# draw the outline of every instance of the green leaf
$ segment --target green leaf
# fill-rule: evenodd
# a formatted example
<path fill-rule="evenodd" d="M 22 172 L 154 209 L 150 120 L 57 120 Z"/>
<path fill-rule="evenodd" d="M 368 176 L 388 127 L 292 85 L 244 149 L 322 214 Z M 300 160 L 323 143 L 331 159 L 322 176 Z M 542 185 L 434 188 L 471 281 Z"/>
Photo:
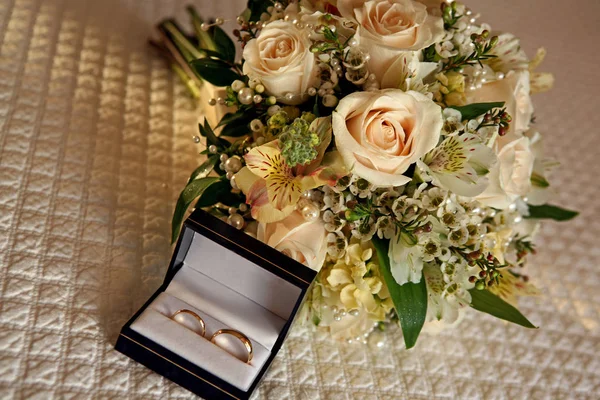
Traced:
<path fill-rule="evenodd" d="M 221 136 L 238 137 L 247 135 L 251 132 L 248 125 L 253 118 L 246 115 L 242 115 L 242 116 L 236 119 L 231 120 L 230 122 L 226 124 L 220 133 Z"/>
<path fill-rule="evenodd" d="M 214 177 L 207 177 L 191 181 L 184 189 L 179 196 L 175 209 L 172 221 L 172 244 L 177 240 L 186 211 L 194 199 L 202 195 L 208 187 L 209 187 L 220 180 L 220 178 Z"/>
<path fill-rule="evenodd" d="M 392 276 L 388 254 L 389 241 L 385 241 L 374 237 L 372 241 L 376 250 L 381 271 L 396 310 L 401 325 L 405 343 L 407 349 L 411 348 L 415 345 L 425 321 L 427 312 L 427 304 L 428 298 L 425 278 L 422 276 L 420 282 L 416 284 L 411 282 L 399 285 Z"/>
<path fill-rule="evenodd" d="M 542 176 L 538 174 L 534 173 L 532 173 L 530 180 L 531 180 L 531 184 L 537 187 L 546 188 L 550 186 L 549 182 Z"/>
<path fill-rule="evenodd" d="M 552 219 L 558 221 L 566 221 L 575 218 L 579 214 L 578 212 L 566 209 L 556 206 L 548 204 L 540 205 L 541 206 L 528 205 L 529 209 L 529 216 L 526 218 L 543 219 Z"/>
<path fill-rule="evenodd" d="M 235 45 L 231 38 L 218 26 L 214 26 L 213 29 L 213 39 L 218 51 L 223 59 L 230 62 L 234 62 L 236 53 Z"/>
<path fill-rule="evenodd" d="M 312 317 L 312 321 L 315 326 L 318 326 L 320 324 L 321 320 L 321 318 L 317 315 L 313 313 Z"/>
<path fill-rule="evenodd" d="M 188 181 L 188 183 L 196 179 L 197 177 L 202 178 L 206 177 L 214 168 L 217 163 L 218 163 L 219 159 L 219 155 L 215 155 L 208 157 L 208 159 L 193 171 Z"/>
<path fill-rule="evenodd" d="M 248 0 L 247 7 L 250 11 L 250 15 L 249 20 L 255 22 L 260 21 L 261 15 L 265 12 L 267 12 L 268 7 L 274 5 L 274 0 Z"/>
<path fill-rule="evenodd" d="M 240 79 L 239 75 L 230 69 L 230 65 L 223 61 L 209 58 L 200 58 L 190 62 L 191 67 L 199 77 L 207 81 L 216 86 L 229 86 L 235 79 Z"/>
<path fill-rule="evenodd" d="M 217 137 L 213 130 L 208 123 L 209 122 L 205 119 L 204 125 L 199 124 L 199 131 L 201 135 L 207 138 L 208 145 L 213 144 L 219 147 L 224 147 L 226 148 L 230 146 L 230 142 L 224 139 Z"/>
<path fill-rule="evenodd" d="M 217 128 L 221 126 L 226 125 L 234 121 L 244 117 L 244 113 L 240 111 L 239 111 L 235 113 L 227 113 L 223 116 L 219 122 L 216 127 Z"/>
<path fill-rule="evenodd" d="M 486 289 L 481 290 L 475 289 L 471 289 L 470 292 L 472 298 L 471 307 L 477 310 L 507 321 L 529 328 L 536 328 L 521 312 L 511 305 Z"/>
<path fill-rule="evenodd" d="M 228 206 L 239 206 L 243 199 L 238 195 L 231 193 L 232 188 L 230 182 L 227 180 L 222 180 L 212 185 L 211 186 L 210 190 L 206 191 L 201 195 L 196 204 L 196 208 L 208 207 L 220 202 Z"/>
<path fill-rule="evenodd" d="M 500 108 L 504 106 L 505 102 L 490 102 L 488 103 L 475 103 L 460 107 L 449 107 L 461 112 L 462 118 L 464 120 L 470 120 L 482 115 L 495 108 Z"/>

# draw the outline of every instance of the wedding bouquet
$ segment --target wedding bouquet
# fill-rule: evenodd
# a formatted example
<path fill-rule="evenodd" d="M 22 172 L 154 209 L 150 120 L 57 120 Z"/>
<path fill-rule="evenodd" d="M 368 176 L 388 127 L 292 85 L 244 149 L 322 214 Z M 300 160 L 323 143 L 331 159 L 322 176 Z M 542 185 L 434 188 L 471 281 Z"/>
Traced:
<path fill-rule="evenodd" d="M 195 34 L 189 36 L 173 19 L 159 24 L 161 40 L 153 43 L 163 50 L 193 95 L 209 105 L 194 142 L 206 141 L 205 161 L 193 172 L 178 201 L 173 219 L 174 241 L 188 207 L 200 207 L 319 272 L 304 304 L 303 319 L 348 341 L 363 341 L 372 329 L 394 321 L 401 326 L 407 349 L 414 346 L 423 327 L 432 330 L 456 324 L 469 307 L 529 328 L 535 326 L 516 309 L 518 296 L 537 294 L 523 270 L 529 254 L 536 252 L 533 240 L 541 219 L 568 220 L 577 213 L 546 204 L 551 190 L 546 174 L 557 164 L 542 155 L 541 135 L 535 128 L 530 94 L 547 90 L 553 85 L 552 74 L 535 72 L 546 52 L 541 48 L 532 60 L 521 50 L 518 38 L 509 33 L 494 33 L 489 26 L 477 22 L 478 16 L 461 3 L 430 0 L 372 0 L 290 1 L 250 0 L 233 33 L 242 51 L 240 60 L 233 40 L 222 30 L 223 18 L 205 21 L 192 9 L 188 9 Z"/>

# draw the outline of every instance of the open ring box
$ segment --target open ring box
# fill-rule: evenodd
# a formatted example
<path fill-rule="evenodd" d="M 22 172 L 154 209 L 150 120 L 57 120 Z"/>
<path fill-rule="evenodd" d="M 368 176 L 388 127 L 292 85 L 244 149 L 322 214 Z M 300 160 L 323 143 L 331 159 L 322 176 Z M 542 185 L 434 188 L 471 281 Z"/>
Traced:
<path fill-rule="evenodd" d="M 279 350 L 300 307 L 306 292 L 316 275 L 314 271 L 202 210 L 196 210 L 185 222 L 163 284 L 142 307 L 123 327 L 115 347 L 120 352 L 200 396 L 209 399 L 248 399 L 261 380 Z M 254 355 L 250 364 L 240 360 L 226 350 L 210 342 L 210 338 L 215 331 L 225 328 L 235 329 L 245 334 L 252 343 Z M 205 338 L 187 326 L 174 320 L 170 317 L 179 309 L 188 309 L 200 316 L 206 323 Z"/>

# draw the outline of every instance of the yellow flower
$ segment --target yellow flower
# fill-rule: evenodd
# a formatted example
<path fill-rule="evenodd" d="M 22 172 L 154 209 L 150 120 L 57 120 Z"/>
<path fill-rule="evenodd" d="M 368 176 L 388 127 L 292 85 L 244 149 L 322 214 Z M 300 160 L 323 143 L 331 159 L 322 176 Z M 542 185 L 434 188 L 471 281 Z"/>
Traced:
<path fill-rule="evenodd" d="M 374 252 L 366 244 L 356 243 L 349 246 L 344 258 L 337 261 L 325 275 L 323 281 L 329 285 L 331 291 L 339 293 L 339 298 L 344 307 L 349 310 L 366 310 L 372 319 L 383 320 L 387 312 L 391 311 L 392 303 L 388 290 L 382 281 L 376 264 L 369 262 Z"/>
<path fill-rule="evenodd" d="M 539 48 L 536 53 L 535 57 L 531 60 L 528 66 L 530 73 L 530 81 L 531 93 L 538 93 L 545 92 L 549 90 L 553 87 L 554 83 L 554 77 L 552 73 L 542 72 L 534 72 L 537 68 L 542 62 L 546 56 L 546 52 L 545 48 Z"/>
<path fill-rule="evenodd" d="M 486 238 L 493 244 L 493 247 L 491 246 L 484 248 L 483 251 L 491 253 L 502 265 L 505 262 L 504 255 L 507 249 L 507 243 L 509 243 L 513 235 L 513 230 L 509 228 L 495 232 L 491 232 L 486 234 Z"/>
<path fill-rule="evenodd" d="M 516 307 L 518 298 L 520 296 L 535 296 L 540 294 L 540 292 L 535 286 L 514 275 L 508 270 L 502 272 L 502 277 L 497 285 L 493 285 L 487 288 L 492 292 Z"/>

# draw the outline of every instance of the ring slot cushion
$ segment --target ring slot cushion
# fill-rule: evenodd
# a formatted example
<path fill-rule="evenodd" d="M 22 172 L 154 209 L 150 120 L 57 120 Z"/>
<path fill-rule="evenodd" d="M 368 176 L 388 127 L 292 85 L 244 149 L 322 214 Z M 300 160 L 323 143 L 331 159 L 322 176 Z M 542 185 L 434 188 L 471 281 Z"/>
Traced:
<path fill-rule="evenodd" d="M 248 399 L 258 385 L 280 348 L 298 311 L 316 272 L 201 210 L 196 210 L 185 222 L 163 284 L 137 313 L 125 324 L 115 346 L 117 350 L 202 397 L 209 399 Z M 238 330 L 247 336 L 252 344 L 254 356 L 249 365 L 208 340 L 215 331 L 226 328 Z M 180 309 L 188 309 L 199 315 L 206 323 L 205 337 L 187 326 L 172 320 L 172 315 Z"/>

